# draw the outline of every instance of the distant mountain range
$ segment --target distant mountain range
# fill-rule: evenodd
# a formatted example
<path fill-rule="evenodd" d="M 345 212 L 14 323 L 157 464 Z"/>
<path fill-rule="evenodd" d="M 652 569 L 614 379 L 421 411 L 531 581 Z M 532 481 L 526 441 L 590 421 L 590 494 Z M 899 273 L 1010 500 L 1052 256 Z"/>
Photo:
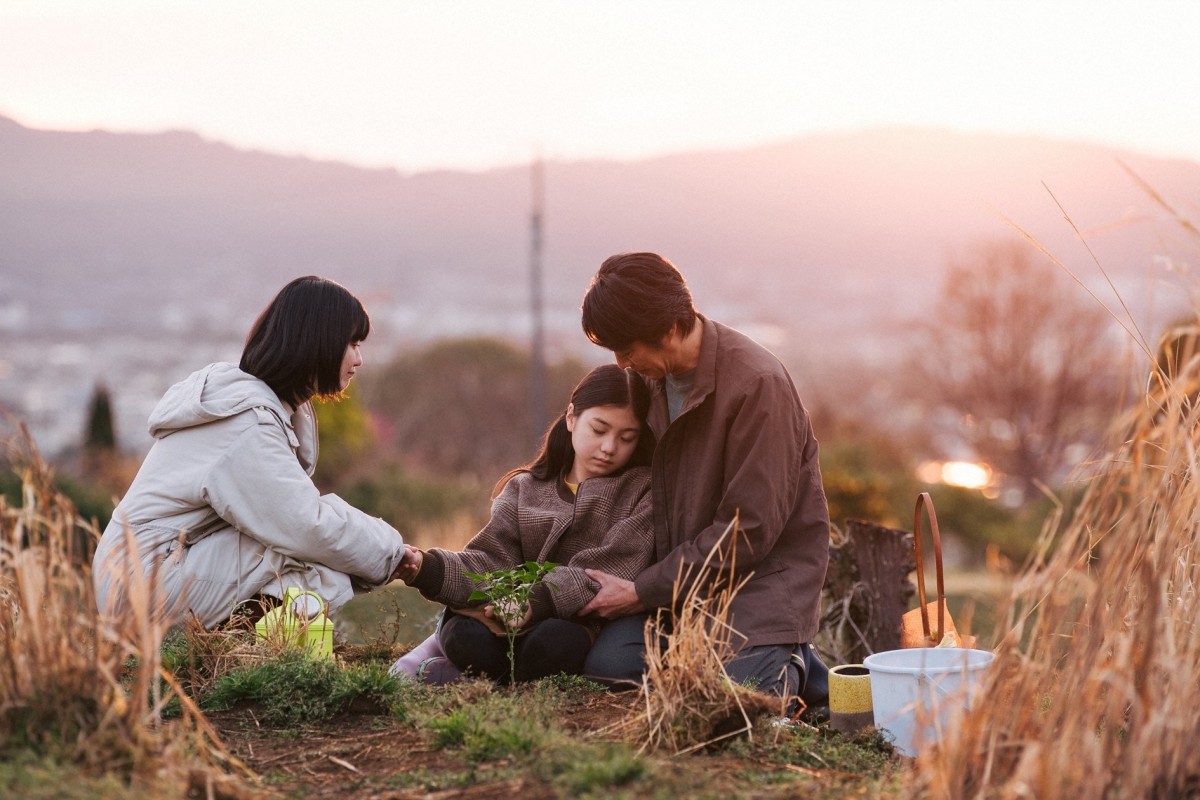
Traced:
<path fill-rule="evenodd" d="M 1130 175 L 1131 171 L 1195 220 L 1200 216 L 1200 164 L 1152 158 L 1080 142 L 909 129 L 882 129 L 844 135 L 808 136 L 752 149 L 682 154 L 636 161 L 555 161 L 545 164 L 545 296 L 552 336 L 580 342 L 576 309 L 589 277 L 606 255 L 649 248 L 669 256 L 687 275 L 701 309 L 732 323 L 776 330 L 778 348 L 885 348 L 890 334 L 913 317 L 931 313 L 946 262 L 991 239 L 1015 235 L 1004 216 L 1026 229 L 1091 285 L 1102 285 L 1098 269 L 1064 217 L 1065 211 L 1135 308 L 1153 294 L 1156 309 L 1182 300 L 1180 284 L 1160 275 L 1168 259 L 1194 257 L 1198 250 Z M 0 117 L 0 326 L 53 336 L 54 330 L 152 332 L 163 329 L 243 333 L 257 310 L 291 277 L 312 272 L 336 278 L 364 298 L 381 322 L 407 340 L 468 331 L 527 337 L 531 172 L 527 165 L 485 171 L 406 174 L 241 150 L 182 131 L 148 135 L 34 130 Z"/>

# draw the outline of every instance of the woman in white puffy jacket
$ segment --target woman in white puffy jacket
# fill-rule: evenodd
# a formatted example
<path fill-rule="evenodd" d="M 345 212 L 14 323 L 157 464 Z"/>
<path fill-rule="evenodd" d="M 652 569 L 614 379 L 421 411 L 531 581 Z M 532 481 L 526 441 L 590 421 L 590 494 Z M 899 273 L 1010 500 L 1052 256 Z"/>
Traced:
<path fill-rule="evenodd" d="M 288 586 L 315 591 L 335 613 L 354 593 L 390 582 L 404 557 L 403 539 L 392 526 L 355 508 L 333 494 L 322 495 L 311 480 L 317 457 L 317 427 L 311 397 L 338 397 L 362 363 L 359 347 L 370 331 L 369 318 L 360 302 L 341 285 L 312 275 L 296 279 L 283 288 L 252 326 L 239 364 L 212 363 L 169 389 L 148 419 L 155 442 L 101 538 L 93 562 L 93 578 L 100 612 L 115 616 L 127 613 L 132 574 L 138 569 L 155 588 L 157 612 L 174 625 L 193 615 L 207 628 L 227 620 L 236 606 L 255 597 L 282 598 Z"/>

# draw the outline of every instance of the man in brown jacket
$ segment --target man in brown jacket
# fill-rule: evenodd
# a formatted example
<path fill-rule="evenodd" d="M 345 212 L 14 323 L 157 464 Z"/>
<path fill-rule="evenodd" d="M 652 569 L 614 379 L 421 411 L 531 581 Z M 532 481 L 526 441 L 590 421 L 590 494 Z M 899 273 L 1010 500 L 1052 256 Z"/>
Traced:
<path fill-rule="evenodd" d="M 809 643 L 818 630 L 819 600 L 830 551 L 828 509 L 820 477 L 817 443 L 790 375 L 774 355 L 745 335 L 697 314 L 684 279 L 669 261 L 654 253 L 624 253 L 607 259 L 592 280 L 582 304 L 582 328 L 593 342 L 614 352 L 618 365 L 640 372 L 651 388 L 650 426 L 658 438 L 651 473 L 655 526 L 655 563 L 631 581 L 588 570 L 601 589 L 581 612 L 610 619 L 590 652 L 584 673 L 613 685 L 640 682 L 644 669 L 643 629 L 646 611 L 671 605 L 679 575 L 699 569 L 736 514 L 740 531 L 731 554 L 726 547 L 724 567 L 734 566 L 737 577 L 751 576 L 732 603 L 730 624 L 741 635 L 733 643 L 738 652 L 726 670 L 735 681 L 752 681 L 765 691 L 802 696 L 810 706 L 826 704 L 826 669 Z"/>

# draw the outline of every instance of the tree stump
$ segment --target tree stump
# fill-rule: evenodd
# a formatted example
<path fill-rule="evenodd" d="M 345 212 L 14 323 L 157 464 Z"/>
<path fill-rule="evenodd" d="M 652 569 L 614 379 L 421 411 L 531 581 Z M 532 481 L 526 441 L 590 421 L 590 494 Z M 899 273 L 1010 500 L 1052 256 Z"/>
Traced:
<path fill-rule="evenodd" d="M 829 566 L 822 594 L 823 610 L 818 648 L 836 664 L 859 663 L 871 653 L 900 648 L 901 615 L 907 611 L 915 595 L 915 588 L 909 577 L 916 568 L 912 533 L 859 520 L 847 520 L 843 540 L 831 546 Z"/>

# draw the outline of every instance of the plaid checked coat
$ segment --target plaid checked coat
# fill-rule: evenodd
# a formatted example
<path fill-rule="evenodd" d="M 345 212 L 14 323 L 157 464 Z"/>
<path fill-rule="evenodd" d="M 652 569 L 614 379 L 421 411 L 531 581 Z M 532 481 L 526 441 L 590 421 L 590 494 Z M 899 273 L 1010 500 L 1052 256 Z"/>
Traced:
<path fill-rule="evenodd" d="M 574 496 L 561 479 L 545 480 L 523 472 L 511 478 L 493 502 L 490 521 L 459 553 L 435 548 L 426 552 L 420 573 L 412 584 L 428 598 L 458 608 L 466 606 L 474 585 L 464 572 L 480 573 L 511 568 L 528 561 L 551 562 L 559 564 L 535 590 L 530 600 L 535 620 L 550 617 L 571 618 L 594 596 L 600 586 L 586 576 L 584 569 L 596 569 L 630 580 L 653 561 L 654 539 L 648 467 L 633 467 L 616 476 L 593 477 L 583 482 Z"/>

